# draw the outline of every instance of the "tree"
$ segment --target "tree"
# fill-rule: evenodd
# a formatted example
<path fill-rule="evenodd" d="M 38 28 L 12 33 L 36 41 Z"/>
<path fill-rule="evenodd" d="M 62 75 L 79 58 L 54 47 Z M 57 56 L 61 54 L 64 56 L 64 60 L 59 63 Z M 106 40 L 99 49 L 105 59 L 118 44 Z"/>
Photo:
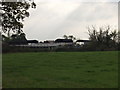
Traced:
<path fill-rule="evenodd" d="M 120 31 L 118 31 L 118 50 L 120 50 Z"/>
<path fill-rule="evenodd" d="M 16 34 L 12 35 L 11 38 L 8 43 L 14 45 L 18 44 L 17 45 L 23 44 L 27 44 L 27 40 L 25 36 L 25 33 L 21 33 L 20 35 Z"/>
<path fill-rule="evenodd" d="M 90 44 L 93 49 L 101 50 L 112 49 L 116 49 L 117 47 L 118 34 L 116 30 L 110 32 L 111 28 L 110 26 L 105 27 L 107 28 L 103 27 L 105 28 L 101 27 L 100 27 L 98 31 L 93 25 L 92 28 L 88 28 L 89 36 L 89 38 L 91 42 Z"/>
<path fill-rule="evenodd" d="M 64 39 L 68 39 L 68 36 L 66 35 L 63 36 Z"/>
<path fill-rule="evenodd" d="M 77 39 L 72 35 L 69 35 L 68 38 L 73 40 L 73 41 Z"/>
<path fill-rule="evenodd" d="M 36 8 L 36 4 L 33 2 L 28 1 L 30 0 L 21 0 L 21 2 L 17 2 L 19 0 L 13 0 L 16 1 L 16 2 L 9 2 L 12 0 L 7 0 L 7 3 L 6 0 L 2 0 L 4 1 L 0 3 L 1 8 L 2 12 L 2 18 L 0 18 L 0 20 L 2 23 L 2 31 L 1 29 L 2 34 L 8 35 L 6 36 L 10 38 L 12 35 L 13 34 L 19 34 L 23 33 L 23 22 L 25 17 L 29 17 L 29 13 L 28 10 L 31 6 L 31 8 Z"/>
<path fill-rule="evenodd" d="M 68 35 L 64 35 L 63 38 L 66 39 L 72 39 L 74 41 L 77 39 L 72 35 L 66 36 Z"/>

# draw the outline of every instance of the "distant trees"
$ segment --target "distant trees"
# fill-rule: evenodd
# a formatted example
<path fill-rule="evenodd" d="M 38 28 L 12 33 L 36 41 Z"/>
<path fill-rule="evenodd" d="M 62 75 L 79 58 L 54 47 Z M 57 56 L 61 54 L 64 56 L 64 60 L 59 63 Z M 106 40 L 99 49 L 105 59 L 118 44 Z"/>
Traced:
<path fill-rule="evenodd" d="M 118 50 L 120 50 L 120 31 L 118 31 Z"/>
<path fill-rule="evenodd" d="M 13 52 L 15 50 L 16 51 L 20 51 L 18 50 L 19 48 L 14 46 L 12 47 L 9 45 L 16 45 L 25 44 L 23 45 L 28 44 L 27 41 L 27 40 L 24 33 L 20 33 L 22 34 L 14 34 L 10 37 L 6 37 L 5 35 L 2 35 L 2 42 L 3 40 L 2 44 L 3 48 L 2 46 L 2 52 L 4 53 L 9 52 Z"/>
<path fill-rule="evenodd" d="M 77 38 L 72 35 L 66 36 L 68 35 L 64 35 L 63 38 L 66 39 L 72 39 L 73 41 L 77 40 L 75 39 Z"/>
<path fill-rule="evenodd" d="M 110 26 L 104 27 L 100 27 L 98 31 L 93 25 L 91 29 L 89 26 L 88 30 L 89 34 L 89 40 L 91 41 L 89 45 L 91 49 L 92 48 L 94 50 L 113 50 L 117 49 L 118 43 L 118 32 L 116 30 L 112 30 L 111 32 L 111 27 Z"/>
<path fill-rule="evenodd" d="M 29 13 L 28 10 L 30 7 L 31 6 L 32 8 L 36 8 L 36 4 L 34 2 L 30 2 L 30 0 L 20 0 L 20 2 L 16 2 L 19 0 L 14 0 L 14 2 L 13 2 L 10 0 L 3 0 L 3 2 L 0 2 L 0 6 L 2 11 L 1 14 L 2 12 L 2 18 L 1 16 L 0 20 L 2 23 L 2 30 L 0 32 L 3 32 L 1 33 L 7 36 L 5 37 L 10 37 L 13 35 L 11 34 L 16 34 L 21 35 L 19 34 L 23 33 L 23 29 L 22 31 L 23 26 L 23 22 L 25 17 L 29 17 Z"/>
<path fill-rule="evenodd" d="M 20 33 L 22 34 L 17 35 L 19 34 L 14 34 L 9 38 L 3 35 L 1 36 L 4 38 L 2 38 L 5 43 L 13 45 L 26 44 L 27 44 L 27 41 L 25 33 Z"/>
<path fill-rule="evenodd" d="M 98 29 L 94 26 L 88 27 L 89 40 L 88 39 L 89 42 L 82 44 L 84 45 L 78 45 L 80 46 L 79 49 L 81 51 L 104 51 L 113 50 L 117 50 L 119 49 L 120 51 L 120 31 L 118 31 L 115 29 L 113 30 L 109 25 L 104 27 L 99 27 Z M 77 39 L 73 36 L 71 35 L 68 36 L 66 35 L 62 36 L 66 39 L 70 39 L 75 40 Z M 78 40 L 79 41 L 86 41 L 86 40 Z M 77 44 L 78 43 L 76 43 L 75 48 Z"/>

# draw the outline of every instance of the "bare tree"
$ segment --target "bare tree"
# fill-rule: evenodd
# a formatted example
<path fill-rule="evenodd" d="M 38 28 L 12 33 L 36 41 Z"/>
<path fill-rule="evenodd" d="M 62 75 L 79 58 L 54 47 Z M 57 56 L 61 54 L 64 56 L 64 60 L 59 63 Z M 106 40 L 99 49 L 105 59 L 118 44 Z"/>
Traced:
<path fill-rule="evenodd" d="M 91 41 L 91 46 L 95 48 L 103 49 L 108 48 L 116 48 L 117 42 L 118 36 L 117 38 L 118 34 L 116 30 L 111 30 L 111 27 L 110 26 L 104 27 L 100 27 L 98 31 L 93 25 L 91 29 L 89 26 L 88 30 L 89 34 L 89 38 Z"/>

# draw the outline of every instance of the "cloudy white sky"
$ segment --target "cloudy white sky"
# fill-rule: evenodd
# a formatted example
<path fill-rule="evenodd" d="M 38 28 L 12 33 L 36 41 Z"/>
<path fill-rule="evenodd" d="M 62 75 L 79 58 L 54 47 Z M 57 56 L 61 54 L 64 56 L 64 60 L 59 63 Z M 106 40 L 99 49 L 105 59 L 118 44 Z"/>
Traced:
<path fill-rule="evenodd" d="M 36 39 L 40 41 L 45 40 L 55 40 L 56 38 L 60 38 L 64 35 L 73 35 L 78 38 L 81 39 L 88 39 L 88 37 L 87 28 L 85 27 L 91 26 L 93 25 L 97 27 L 102 26 L 110 25 L 114 28 L 117 28 L 118 26 L 118 0 L 83 0 L 55 0 L 36 0 L 37 8 L 35 9 L 30 9 L 30 17 L 25 19 L 24 25 L 24 32 L 26 33 L 27 39 Z"/>

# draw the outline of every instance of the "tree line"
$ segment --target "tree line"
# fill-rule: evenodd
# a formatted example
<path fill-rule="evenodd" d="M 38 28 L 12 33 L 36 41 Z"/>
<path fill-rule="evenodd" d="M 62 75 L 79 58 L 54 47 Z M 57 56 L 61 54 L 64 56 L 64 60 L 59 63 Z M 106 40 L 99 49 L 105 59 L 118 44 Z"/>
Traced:
<path fill-rule="evenodd" d="M 115 29 L 116 30 L 111 30 L 113 29 L 109 26 L 104 27 L 100 27 L 98 30 L 93 26 L 90 28 L 88 28 L 89 36 L 89 40 L 92 41 L 88 44 L 90 45 L 85 46 L 93 50 L 103 50 L 101 51 L 108 50 L 118 50 L 120 47 L 120 36 L 119 38 L 120 32 Z"/>
<path fill-rule="evenodd" d="M 119 50 L 120 48 L 120 31 L 116 30 L 117 29 L 113 30 L 111 26 L 107 25 L 109 26 L 101 27 L 98 28 L 98 29 L 94 26 L 88 27 L 89 42 L 85 44 L 81 45 L 80 50 L 91 51 L 99 51 L 114 50 Z M 76 37 L 72 35 L 64 35 L 63 37 L 66 39 L 79 40 L 77 39 L 76 38 Z M 78 46 L 80 46 L 79 44 Z"/>

